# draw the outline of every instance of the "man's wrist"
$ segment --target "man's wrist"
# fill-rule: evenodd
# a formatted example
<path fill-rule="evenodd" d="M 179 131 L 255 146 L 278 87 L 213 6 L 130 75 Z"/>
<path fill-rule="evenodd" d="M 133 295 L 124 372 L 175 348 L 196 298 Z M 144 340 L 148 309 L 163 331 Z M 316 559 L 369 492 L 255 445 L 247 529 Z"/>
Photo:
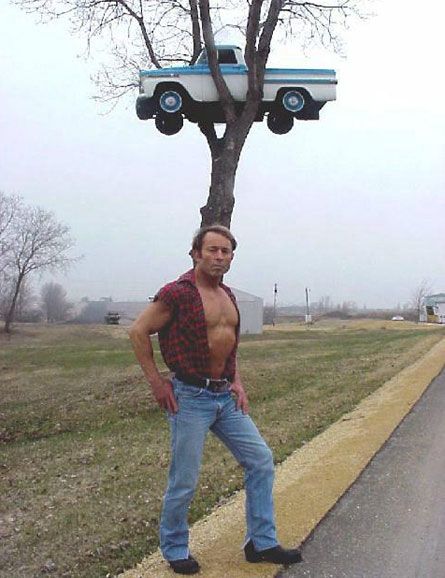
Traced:
<path fill-rule="evenodd" d="M 153 390 L 159 390 L 164 389 L 166 388 L 168 383 L 168 379 L 160 375 L 148 380 L 150 384 L 150 385 Z"/>

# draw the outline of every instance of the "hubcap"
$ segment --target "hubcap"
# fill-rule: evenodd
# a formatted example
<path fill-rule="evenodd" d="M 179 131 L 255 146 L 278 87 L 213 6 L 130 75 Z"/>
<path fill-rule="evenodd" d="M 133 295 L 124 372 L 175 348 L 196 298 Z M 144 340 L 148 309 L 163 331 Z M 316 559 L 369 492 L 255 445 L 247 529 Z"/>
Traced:
<path fill-rule="evenodd" d="M 174 113 L 179 111 L 182 105 L 182 99 L 179 93 L 172 91 L 168 91 L 163 93 L 160 97 L 159 102 L 161 109 L 168 113 Z"/>
<path fill-rule="evenodd" d="M 289 91 L 284 94 L 282 101 L 284 108 L 289 111 L 294 113 L 299 111 L 303 108 L 305 103 L 303 95 L 297 91 Z"/>

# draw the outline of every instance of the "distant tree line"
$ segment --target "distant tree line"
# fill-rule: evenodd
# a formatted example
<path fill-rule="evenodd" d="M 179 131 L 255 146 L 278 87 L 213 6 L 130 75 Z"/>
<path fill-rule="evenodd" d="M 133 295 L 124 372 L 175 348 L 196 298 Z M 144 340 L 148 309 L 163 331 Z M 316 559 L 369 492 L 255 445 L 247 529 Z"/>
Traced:
<path fill-rule="evenodd" d="M 346 319 L 357 317 L 366 318 L 390 319 L 394 316 L 403 316 L 404 320 L 419 321 L 421 311 L 423 307 L 424 299 L 433 292 L 432 284 L 427 280 L 423 279 L 411 293 L 409 300 L 402 304 L 398 303 L 394 307 L 380 308 L 367 307 L 365 304 L 360 306 L 354 301 L 344 301 L 340 303 L 336 303 L 328 296 L 321 297 L 318 301 L 314 301 L 310 303 L 310 312 L 317 320 L 324 317 Z M 306 305 L 301 304 L 299 305 L 277 306 L 275 311 L 273 305 L 267 304 L 263 307 L 263 324 L 281 323 L 299 320 L 304 320 L 306 312 Z"/>
<path fill-rule="evenodd" d="M 69 233 L 69 227 L 57 221 L 54 214 L 39 207 L 26 205 L 19 195 L 10 195 L 0 192 L 0 314 L 4 322 L 4 331 L 10 334 L 12 322 L 22 315 L 31 301 L 29 280 L 37 273 L 50 272 L 67 269 L 76 259 L 69 255 L 70 250 L 75 244 Z M 55 320 L 67 306 L 64 290 L 56 284 L 49 283 L 42 288 L 42 302 L 47 320 Z"/>

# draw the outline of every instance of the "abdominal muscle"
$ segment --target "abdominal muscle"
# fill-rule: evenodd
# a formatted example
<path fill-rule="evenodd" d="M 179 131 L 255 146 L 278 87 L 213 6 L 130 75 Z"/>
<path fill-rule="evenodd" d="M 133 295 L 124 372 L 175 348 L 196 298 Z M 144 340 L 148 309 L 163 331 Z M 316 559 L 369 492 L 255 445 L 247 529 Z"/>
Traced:
<path fill-rule="evenodd" d="M 235 345 L 236 340 L 234 328 L 229 326 L 220 326 L 213 329 L 208 329 L 207 333 L 210 355 L 210 378 L 219 379 L 222 375 L 226 365 L 227 360 Z"/>

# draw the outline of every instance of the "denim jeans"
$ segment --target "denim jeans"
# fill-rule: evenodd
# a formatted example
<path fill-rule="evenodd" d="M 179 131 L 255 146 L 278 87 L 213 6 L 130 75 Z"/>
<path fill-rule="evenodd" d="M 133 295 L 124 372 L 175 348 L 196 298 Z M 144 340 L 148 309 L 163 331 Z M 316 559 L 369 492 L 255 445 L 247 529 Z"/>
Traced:
<path fill-rule="evenodd" d="M 189 507 L 197 484 L 205 439 L 210 429 L 228 448 L 243 468 L 245 476 L 247 533 L 246 541 L 251 538 L 256 549 L 261 550 L 273 547 L 277 545 L 272 492 L 274 472 L 272 453 L 249 416 L 236 409 L 236 404 L 230 392 L 217 393 L 184 384 L 177 379 L 173 379 L 173 385 L 179 408 L 177 413 L 169 416 L 171 431 L 171 462 L 167 488 L 164 498 L 160 526 L 160 538 L 161 550 L 165 559 L 169 561 L 188 558 L 189 552 L 188 546 L 189 532 L 187 519 Z"/>

